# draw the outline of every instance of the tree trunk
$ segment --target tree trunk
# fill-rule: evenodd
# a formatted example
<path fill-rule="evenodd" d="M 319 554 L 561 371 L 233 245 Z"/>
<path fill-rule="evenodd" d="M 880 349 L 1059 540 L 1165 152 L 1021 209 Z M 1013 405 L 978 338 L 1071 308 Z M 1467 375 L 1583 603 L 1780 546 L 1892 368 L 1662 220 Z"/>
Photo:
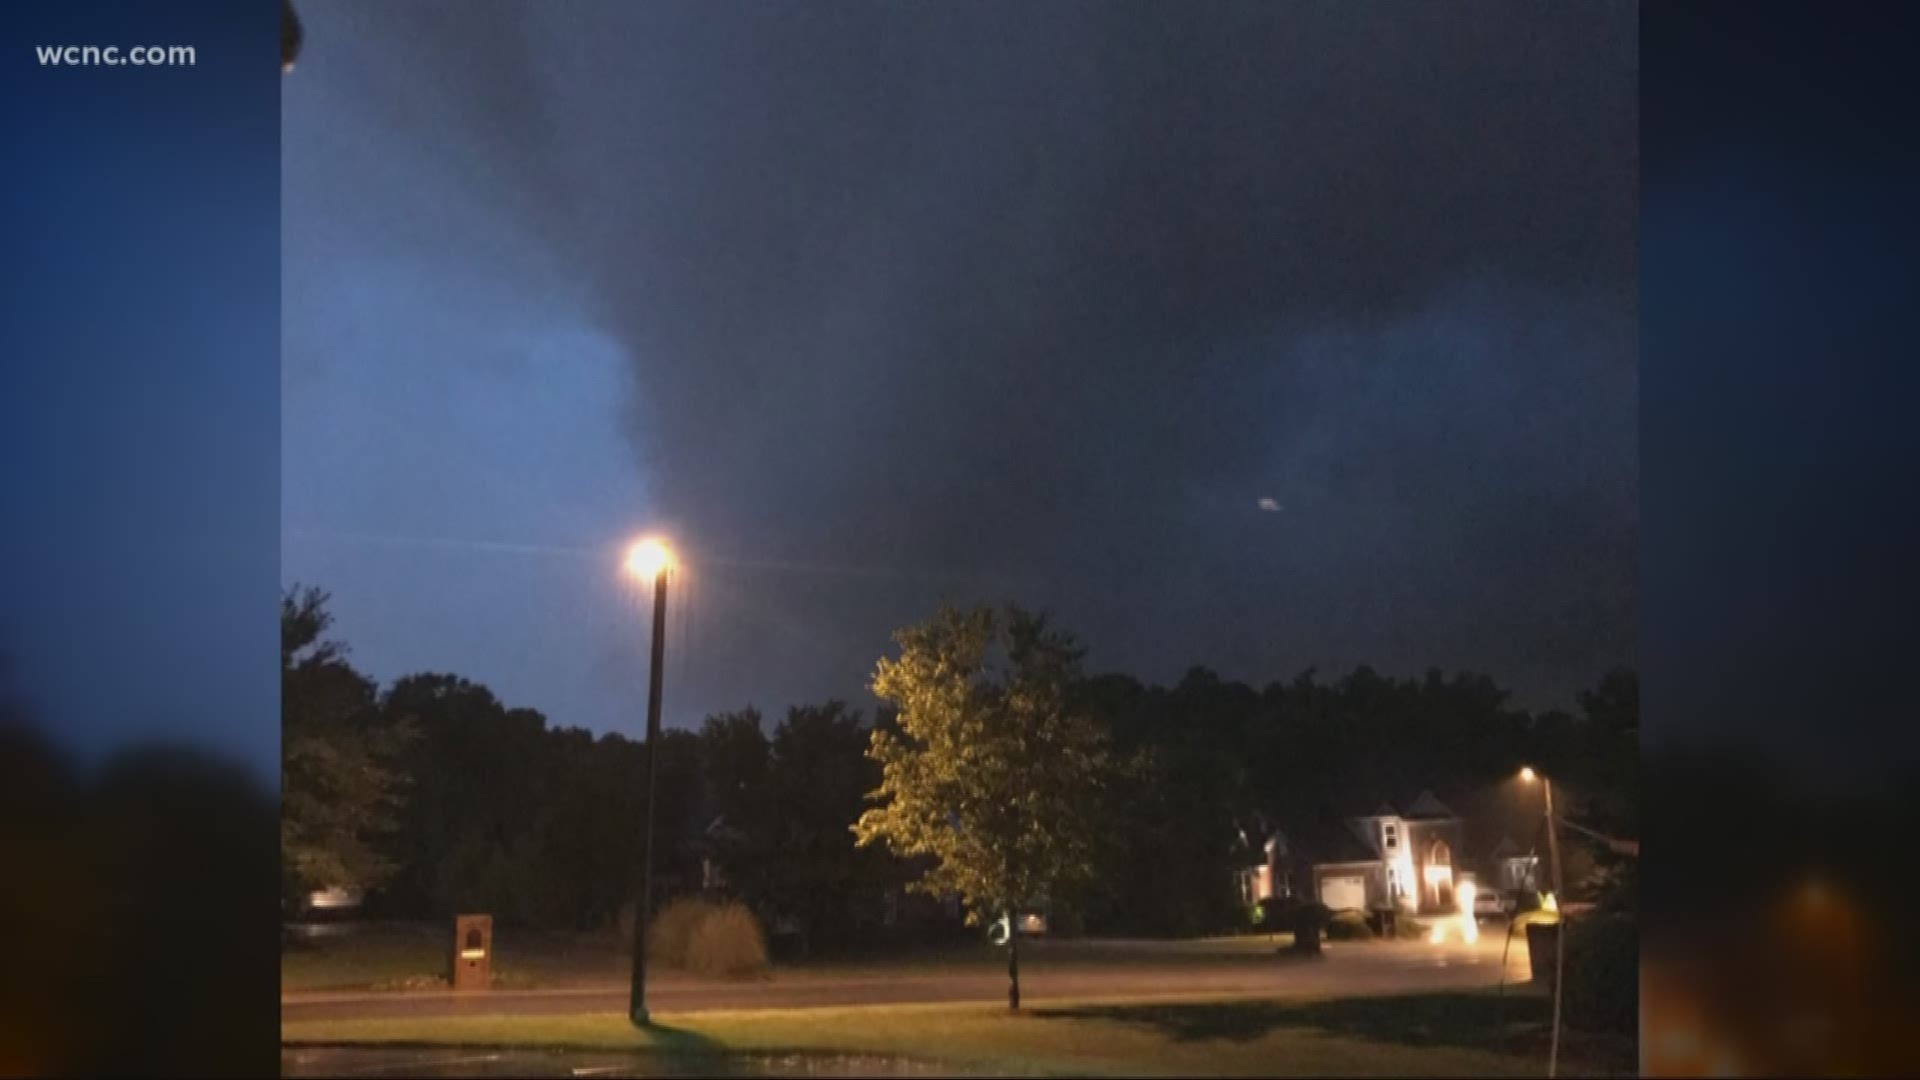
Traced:
<path fill-rule="evenodd" d="M 1020 1004 L 1018 957 L 1019 932 L 1016 919 L 1009 917 L 1009 961 L 1008 966 L 1009 986 L 1008 997 L 1010 1010 L 1018 1011 Z"/>

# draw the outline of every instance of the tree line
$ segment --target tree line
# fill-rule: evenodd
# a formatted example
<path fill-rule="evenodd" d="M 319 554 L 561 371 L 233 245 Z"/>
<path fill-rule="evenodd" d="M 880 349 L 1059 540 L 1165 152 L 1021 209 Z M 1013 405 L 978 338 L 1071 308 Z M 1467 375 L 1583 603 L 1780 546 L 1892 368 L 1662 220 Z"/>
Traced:
<path fill-rule="evenodd" d="M 1061 928 L 1127 935 L 1186 935 L 1244 927 L 1248 915 L 1232 884 L 1250 838 L 1273 826 L 1368 812 L 1388 792 L 1497 790 L 1525 763 L 1549 772 L 1589 826 L 1633 836 L 1639 693 L 1631 671 L 1611 672 L 1569 712 L 1521 710 L 1491 677 L 1473 672 L 1393 678 L 1363 666 L 1333 678 L 1312 671 L 1258 688 L 1196 666 L 1170 687 L 1081 670 L 1079 644 L 1043 617 L 1013 609 L 946 612 L 896 635 L 897 651 L 878 663 L 872 713 L 839 701 L 793 707 L 771 724 L 753 707 L 711 717 L 697 730 L 667 730 L 660 741 L 655 831 L 655 884 L 666 892 L 699 890 L 717 869 L 725 888 L 805 949 L 845 949 L 919 926 L 901 915 L 902 888 L 958 897 L 982 919 L 1044 901 Z M 581 931 L 613 925 L 638 889 L 648 747 L 631 739 L 550 724 L 537 710 L 505 706 L 483 685 L 452 674 L 412 674 L 382 689 L 352 667 L 346 648 L 332 639 L 324 592 L 294 589 L 283 598 L 283 889 L 290 904 L 318 888 L 368 889 L 372 911 L 399 918 L 439 918 L 458 910 L 490 910 L 503 924 Z"/>

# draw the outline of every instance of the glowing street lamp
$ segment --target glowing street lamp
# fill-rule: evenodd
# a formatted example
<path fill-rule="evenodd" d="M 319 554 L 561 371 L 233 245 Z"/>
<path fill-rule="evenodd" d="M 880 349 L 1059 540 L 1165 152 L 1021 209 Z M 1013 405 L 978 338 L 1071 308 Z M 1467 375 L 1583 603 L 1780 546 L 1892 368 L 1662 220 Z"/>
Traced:
<path fill-rule="evenodd" d="M 629 549 L 625 564 L 627 571 L 637 579 L 646 583 L 652 582 L 665 572 L 672 568 L 672 553 L 665 543 L 655 538 L 647 538 L 634 543 Z"/>
<path fill-rule="evenodd" d="M 630 995 L 630 1021 L 638 1027 L 649 1026 L 649 1015 L 645 1005 L 645 960 L 652 888 L 653 844 L 661 706 L 667 582 L 674 565 L 673 554 L 665 543 L 652 537 L 638 541 L 629 549 L 625 564 L 627 572 L 643 583 L 652 583 L 654 595 L 646 738 L 647 785 L 643 880 L 636 913 Z"/>
<path fill-rule="evenodd" d="M 1520 779 L 1526 783 L 1541 782 L 1543 790 L 1552 880 L 1551 907 L 1556 912 L 1553 1011 L 1548 1076 L 1550 1080 L 1556 1076 L 1561 1020 L 1567 927 L 1560 911 L 1564 891 L 1553 803 L 1552 782 L 1529 766 L 1521 768 Z"/>

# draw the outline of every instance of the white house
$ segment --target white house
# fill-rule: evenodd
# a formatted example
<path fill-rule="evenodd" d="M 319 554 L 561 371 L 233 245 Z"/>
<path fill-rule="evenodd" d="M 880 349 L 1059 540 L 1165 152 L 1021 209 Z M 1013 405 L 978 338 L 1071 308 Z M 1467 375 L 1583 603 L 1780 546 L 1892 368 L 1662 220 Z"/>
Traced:
<path fill-rule="evenodd" d="M 1461 819 L 1429 792 L 1423 792 L 1402 811 L 1385 803 L 1371 814 L 1347 819 L 1342 830 L 1331 830 L 1312 856 L 1315 897 L 1331 910 L 1392 911 L 1420 915 L 1454 912 L 1456 884 L 1472 875 L 1456 866 L 1456 858 L 1464 855 L 1464 826 Z"/>

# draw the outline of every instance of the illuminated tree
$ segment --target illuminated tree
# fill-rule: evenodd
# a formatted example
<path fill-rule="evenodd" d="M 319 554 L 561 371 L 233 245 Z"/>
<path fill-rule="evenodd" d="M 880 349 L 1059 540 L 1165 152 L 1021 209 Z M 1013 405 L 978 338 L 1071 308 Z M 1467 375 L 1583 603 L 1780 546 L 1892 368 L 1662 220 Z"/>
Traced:
<path fill-rule="evenodd" d="M 896 633 L 900 656 L 879 661 L 873 691 L 898 709 L 897 732 L 879 728 L 872 733 L 869 756 L 882 765 L 882 781 L 854 829 L 861 845 L 883 842 L 901 857 L 931 857 L 931 866 L 914 886 L 927 894 L 959 894 L 974 925 L 1006 915 L 1017 918 L 1028 905 L 1059 895 L 1090 872 L 1097 824 L 1097 799 L 1108 763 L 1103 731 L 1090 717 L 1070 704 L 1082 652 L 1068 634 L 1049 628 L 1045 618 L 1011 607 L 1002 618 L 984 608 L 965 613 L 945 608 L 932 621 Z M 1018 932 L 1009 935 L 1009 1005 L 1019 1008 Z"/>

